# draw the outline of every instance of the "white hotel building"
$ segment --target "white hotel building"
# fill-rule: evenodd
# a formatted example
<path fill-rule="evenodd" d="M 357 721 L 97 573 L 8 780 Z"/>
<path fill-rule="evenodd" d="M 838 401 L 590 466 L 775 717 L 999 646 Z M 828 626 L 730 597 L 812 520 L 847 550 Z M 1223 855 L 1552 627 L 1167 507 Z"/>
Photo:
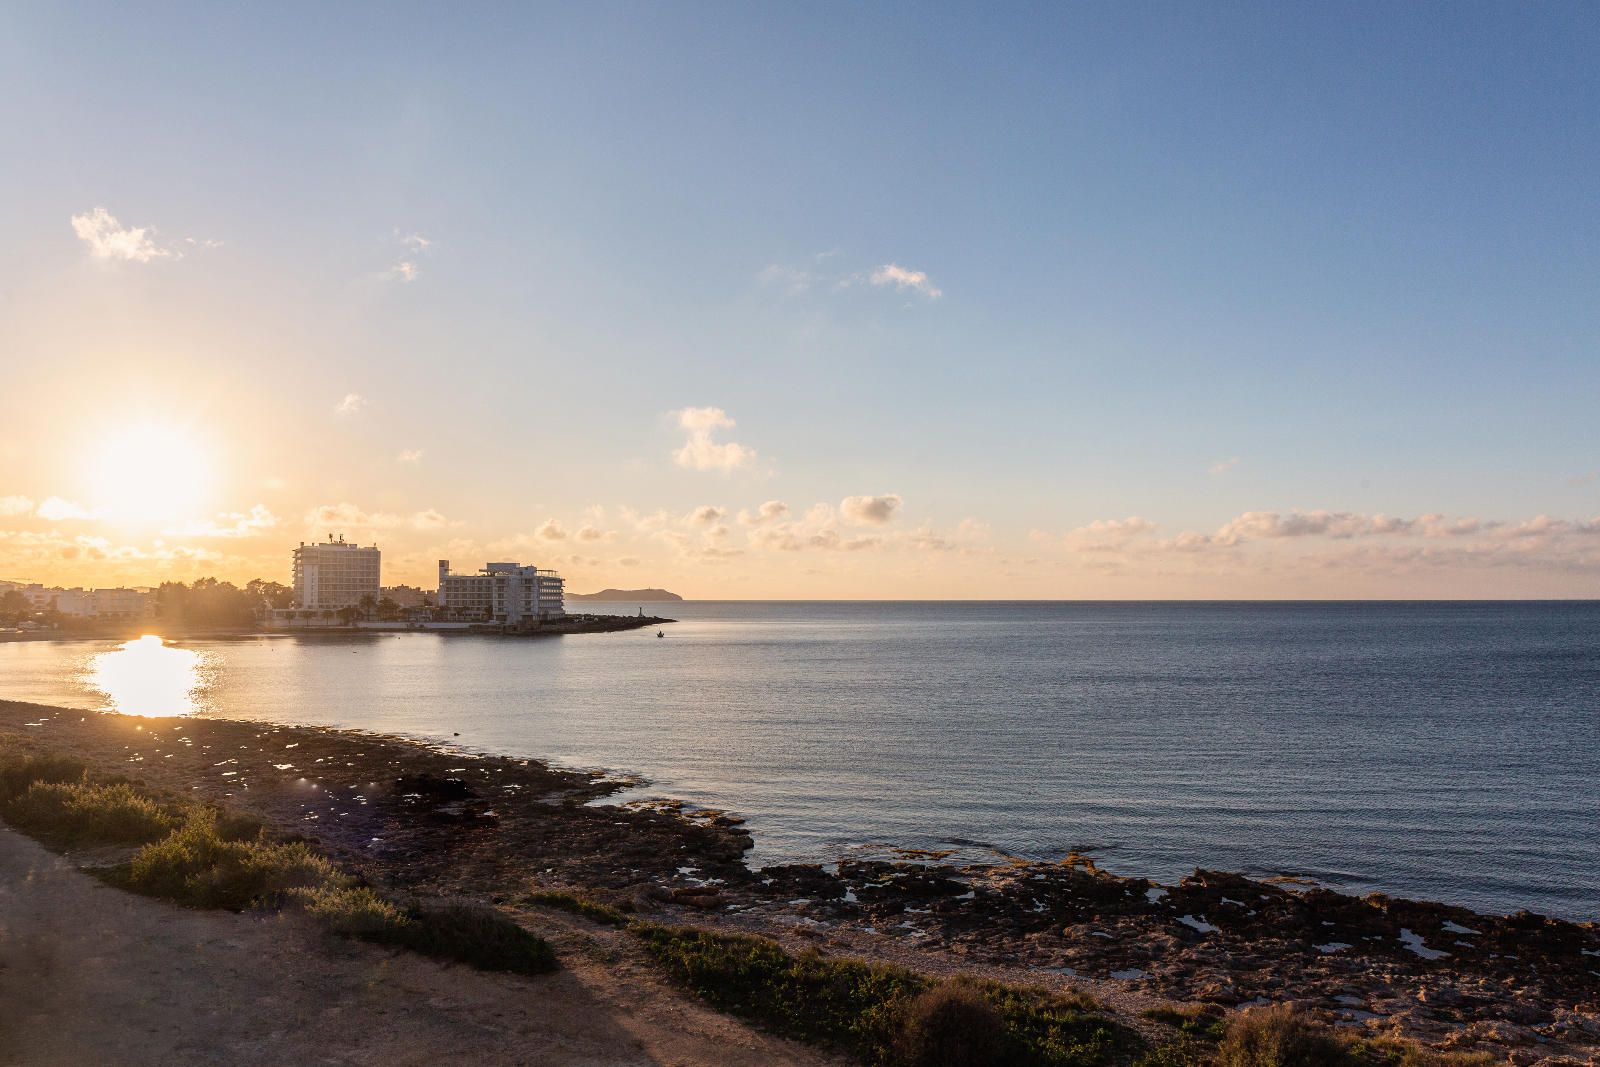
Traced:
<path fill-rule="evenodd" d="M 564 581 L 552 571 L 510 563 L 488 563 L 477 575 L 451 574 L 448 560 L 440 560 L 437 605 L 462 615 L 498 623 L 519 623 L 526 620 L 560 619 L 564 614 Z"/>
<path fill-rule="evenodd" d="M 369 595 L 376 601 L 381 598 L 380 585 L 381 554 L 376 545 L 364 547 L 345 542 L 342 536 L 336 540 L 330 535 L 328 542 L 308 544 L 302 542 L 294 552 L 293 581 L 295 607 L 303 610 L 336 609 L 358 605 L 363 597 Z"/>

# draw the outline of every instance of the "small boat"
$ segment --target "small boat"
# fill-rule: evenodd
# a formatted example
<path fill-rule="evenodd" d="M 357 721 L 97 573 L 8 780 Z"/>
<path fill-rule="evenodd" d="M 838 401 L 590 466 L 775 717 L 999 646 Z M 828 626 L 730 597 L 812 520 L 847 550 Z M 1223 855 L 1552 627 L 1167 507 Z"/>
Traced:
<path fill-rule="evenodd" d="M 657 638 L 664 638 L 664 631 L 658 631 Z"/>

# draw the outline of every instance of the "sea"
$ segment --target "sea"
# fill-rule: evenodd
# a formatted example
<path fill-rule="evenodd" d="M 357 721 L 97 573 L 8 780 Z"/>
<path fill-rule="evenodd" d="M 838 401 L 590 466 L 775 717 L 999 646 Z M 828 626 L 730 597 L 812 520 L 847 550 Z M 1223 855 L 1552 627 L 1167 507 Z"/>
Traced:
<path fill-rule="evenodd" d="M 98 710 L 211 716 L 375 730 L 639 778 L 625 797 L 667 796 L 744 816 L 756 842 L 752 865 L 895 855 L 894 848 L 953 850 L 952 861 L 1087 854 L 1109 871 L 1171 883 L 1200 867 L 1455 903 L 1494 913 L 1528 910 L 1576 920 L 1600 919 L 1600 602 L 1109 603 L 1105 602 L 695 602 L 583 605 L 583 610 L 670 615 L 671 625 L 613 634 L 524 639 L 405 633 L 167 641 L 0 642 L 0 697 Z"/>

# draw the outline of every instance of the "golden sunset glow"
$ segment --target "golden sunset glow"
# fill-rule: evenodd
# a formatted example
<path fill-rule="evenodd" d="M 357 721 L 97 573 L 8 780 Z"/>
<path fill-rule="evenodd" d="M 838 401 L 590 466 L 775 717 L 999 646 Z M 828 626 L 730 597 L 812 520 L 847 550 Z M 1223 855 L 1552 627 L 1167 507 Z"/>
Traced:
<path fill-rule="evenodd" d="M 160 636 L 144 635 L 94 657 L 89 664 L 88 686 L 105 695 L 107 710 L 140 716 L 165 716 L 193 714 L 197 710 L 196 693 L 201 684 L 201 655 L 197 652 L 167 645 Z"/>
<path fill-rule="evenodd" d="M 183 429 L 170 424 L 144 423 L 111 433 L 97 447 L 90 462 L 90 499 L 95 510 L 109 521 L 130 524 L 179 523 L 202 513 L 214 487 L 214 472 L 205 448 Z"/>

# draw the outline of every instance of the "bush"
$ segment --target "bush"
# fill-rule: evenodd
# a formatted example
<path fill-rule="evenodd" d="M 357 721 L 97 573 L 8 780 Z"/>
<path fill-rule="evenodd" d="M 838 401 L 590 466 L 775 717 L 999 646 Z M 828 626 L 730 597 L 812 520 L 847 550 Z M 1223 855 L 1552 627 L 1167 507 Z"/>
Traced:
<path fill-rule="evenodd" d="M 1355 1059 L 1329 1028 L 1307 1017 L 1288 1005 L 1280 1005 L 1250 1009 L 1232 1018 L 1217 1049 L 1217 1067 L 1344 1067 Z"/>
<path fill-rule="evenodd" d="M 161 838 L 177 824 L 177 820 L 166 808 L 123 783 L 96 786 L 84 779 L 74 782 L 35 779 L 26 789 L 0 806 L 6 819 L 29 834 L 59 844 L 141 844 Z"/>
<path fill-rule="evenodd" d="M 60 783 L 76 782 L 82 779 L 86 770 L 83 764 L 67 758 L 54 756 L 31 756 L 21 757 L 10 755 L 0 764 L 0 803 L 25 792 L 35 782 Z"/>
<path fill-rule="evenodd" d="M 220 821 L 215 811 L 203 810 L 193 813 L 183 826 L 162 840 L 146 846 L 133 859 L 127 878 L 129 888 L 191 906 L 239 910 L 298 889 L 350 886 L 351 880 L 301 842 L 273 843 L 262 835 L 242 840 L 229 837 L 240 828 Z"/>
<path fill-rule="evenodd" d="M 793 956 L 770 939 L 635 922 L 630 928 L 650 955 L 674 977 L 717 1008 L 752 1019 L 785 1036 L 848 1049 L 870 1063 L 890 1063 L 907 1050 L 899 1048 L 899 1035 L 910 1019 L 926 1017 L 930 1028 L 942 1017 L 939 1012 L 911 1014 L 910 1005 L 933 987 L 929 979 L 914 972 L 847 959 L 830 959 L 812 951 Z M 1058 1066 L 1107 1063 L 1122 1050 L 1123 1038 L 1108 1019 L 1094 1012 L 1092 1000 L 973 980 L 964 984 L 1003 1021 L 1011 1051 L 1008 1063 Z M 910 1037 L 912 1053 L 920 1046 Z"/>
<path fill-rule="evenodd" d="M 936 986 L 908 999 L 898 1012 L 897 1031 L 893 1041 L 893 1061 L 905 1067 L 987 1067 L 1010 1059 L 1011 1044 L 1004 1021 L 989 998 L 971 984 L 957 980 Z"/>
<path fill-rule="evenodd" d="M 287 896 L 334 933 L 343 936 L 383 941 L 392 939 L 397 929 L 408 921 L 402 910 L 367 887 L 323 887 L 291 889 Z"/>
<path fill-rule="evenodd" d="M 365 937 L 370 940 L 399 945 L 426 955 L 467 964 L 480 969 L 534 975 L 550 972 L 558 968 L 554 952 L 546 941 L 532 934 L 493 907 L 470 903 L 448 903 L 416 906 L 407 912 L 402 922 Z"/>
<path fill-rule="evenodd" d="M 629 917 L 619 910 L 567 892 L 544 891 L 531 894 L 523 900 L 526 905 L 550 907 L 576 914 L 600 924 L 622 927 L 628 925 Z"/>

